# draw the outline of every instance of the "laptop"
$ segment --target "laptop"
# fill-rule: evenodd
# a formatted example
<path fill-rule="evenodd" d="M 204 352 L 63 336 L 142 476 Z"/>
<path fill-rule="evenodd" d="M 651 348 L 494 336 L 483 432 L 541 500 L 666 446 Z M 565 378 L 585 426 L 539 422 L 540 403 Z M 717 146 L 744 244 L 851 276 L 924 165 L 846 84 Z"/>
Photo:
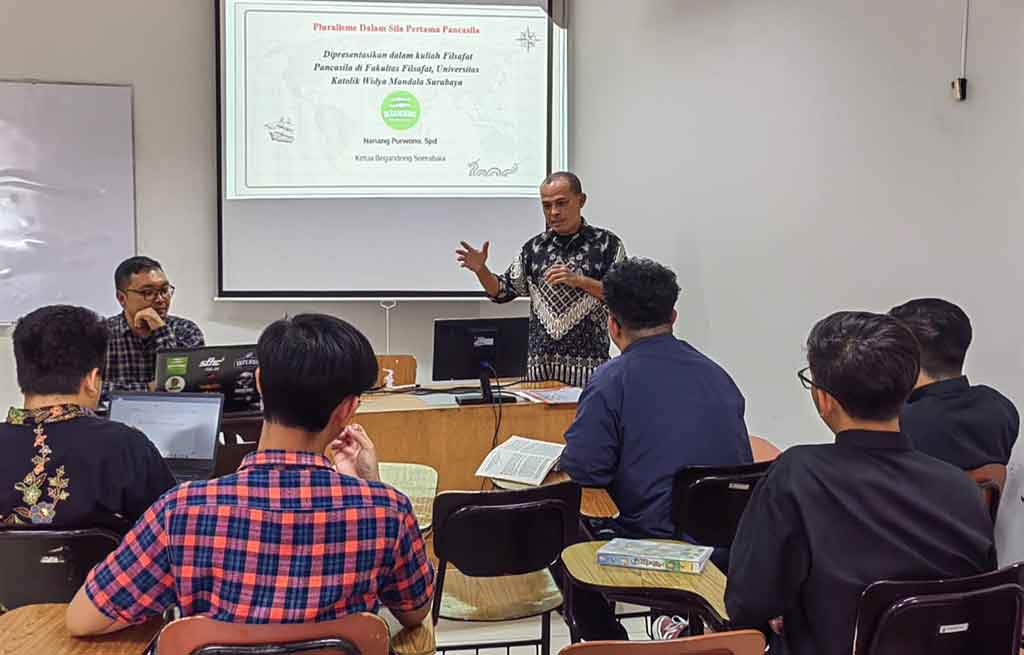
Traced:
<path fill-rule="evenodd" d="M 217 393 L 112 392 L 110 396 L 110 419 L 126 424 L 143 432 L 157 448 L 178 482 L 207 479 L 213 475 L 224 397 Z"/>
<path fill-rule="evenodd" d="M 212 392 L 224 394 L 224 412 L 229 413 L 260 411 L 260 399 L 256 387 L 255 374 L 258 364 L 255 345 L 244 345 L 213 346 L 182 350 L 173 350 L 158 352 L 156 360 L 156 390 L 176 393 L 187 392 Z"/>

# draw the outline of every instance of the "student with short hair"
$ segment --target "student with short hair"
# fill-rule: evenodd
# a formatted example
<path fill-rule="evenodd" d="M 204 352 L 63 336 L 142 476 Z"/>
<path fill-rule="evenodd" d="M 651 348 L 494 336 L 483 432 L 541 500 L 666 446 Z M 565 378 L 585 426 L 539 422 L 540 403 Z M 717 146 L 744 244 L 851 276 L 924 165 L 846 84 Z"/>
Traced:
<path fill-rule="evenodd" d="M 12 335 L 18 383 L 24 397 L 23 407 L 10 409 L 0 431 L 3 454 L 0 458 L 0 525 L 11 527 L 70 528 L 103 527 L 124 533 L 160 495 L 176 483 L 156 447 L 137 429 L 95 416 L 103 381 L 102 372 L 107 346 L 107 331 L 98 315 L 88 309 L 63 304 L 39 308 L 20 319 Z"/>
<path fill-rule="evenodd" d="M 711 359 L 673 334 L 679 288 L 674 272 L 650 259 L 630 258 L 613 265 L 602 282 L 609 313 L 607 330 L 622 354 L 597 368 L 580 397 L 575 420 L 565 435 L 566 444 L 558 466 L 580 485 L 606 488 L 620 510 L 620 516 L 606 525 L 590 525 L 590 532 L 602 531 L 629 538 L 672 538 L 671 506 L 673 478 L 682 468 L 694 465 L 738 465 L 752 462 L 751 446 L 744 420 L 745 399 L 727 372 Z M 626 634 L 598 594 L 576 593 L 573 607 L 578 630 L 584 639 L 623 638 Z M 661 616 L 655 625 L 655 637 L 667 638 L 679 632 L 680 622 Z"/>
<path fill-rule="evenodd" d="M 205 615 L 221 621 L 245 623 L 317 622 L 363 611 L 376 612 L 384 605 L 405 627 L 419 624 L 429 613 L 434 574 L 409 499 L 380 481 L 374 445 L 362 428 L 352 422 L 362 394 L 374 385 L 378 367 L 370 343 L 354 326 L 327 315 L 304 314 L 270 324 L 259 338 L 257 382 L 263 401 L 264 426 L 257 451 L 245 457 L 237 473 L 208 481 L 186 483 L 167 494 L 149 509 L 116 551 L 94 568 L 68 608 L 67 627 L 75 636 L 111 632 L 162 614 L 169 606 L 179 606 L 184 616 Z M 334 462 L 322 454 L 331 446 Z"/>
<path fill-rule="evenodd" d="M 994 389 L 984 385 L 971 385 L 963 372 L 964 362 L 973 336 L 971 323 L 965 312 L 953 303 L 938 298 L 923 298 L 909 301 L 890 310 L 889 314 L 900 320 L 913 332 L 921 346 L 921 368 L 915 387 L 901 413 L 900 422 L 902 431 L 909 436 L 917 449 L 967 471 L 991 463 L 1007 464 L 1018 435 L 1020 422 L 1018 411 L 1010 400 Z"/>
<path fill-rule="evenodd" d="M 869 584 L 883 579 L 924 580 L 969 576 L 993 570 L 996 564 L 992 524 L 976 484 L 958 468 L 915 450 L 908 436 L 900 431 L 899 414 L 919 375 L 920 352 L 917 340 L 907 327 L 892 316 L 862 312 L 838 312 L 818 322 L 807 339 L 807 367 L 797 373 L 821 418 L 835 435 L 835 444 L 793 446 L 781 454 L 754 492 L 741 519 L 732 547 L 725 601 L 731 621 L 736 626 L 766 628 L 771 621 L 794 655 L 847 655 L 851 652 L 859 598 Z"/>

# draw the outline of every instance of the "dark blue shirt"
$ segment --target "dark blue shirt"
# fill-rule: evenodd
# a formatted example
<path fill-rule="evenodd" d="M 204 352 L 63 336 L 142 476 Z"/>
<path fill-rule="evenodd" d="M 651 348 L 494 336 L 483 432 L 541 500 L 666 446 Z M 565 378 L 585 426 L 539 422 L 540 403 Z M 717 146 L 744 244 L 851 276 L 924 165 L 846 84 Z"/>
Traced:
<path fill-rule="evenodd" d="M 733 380 L 720 366 L 685 342 L 669 333 L 640 339 L 627 347 L 622 355 L 603 364 L 595 372 L 580 397 L 576 418 L 565 435 L 566 446 L 558 466 L 581 485 L 607 488 L 620 510 L 617 526 L 629 537 L 670 537 L 673 533 L 670 513 L 673 475 L 684 467 L 692 465 L 728 465 L 752 462 L 752 454 L 744 418 L 744 399 Z"/>

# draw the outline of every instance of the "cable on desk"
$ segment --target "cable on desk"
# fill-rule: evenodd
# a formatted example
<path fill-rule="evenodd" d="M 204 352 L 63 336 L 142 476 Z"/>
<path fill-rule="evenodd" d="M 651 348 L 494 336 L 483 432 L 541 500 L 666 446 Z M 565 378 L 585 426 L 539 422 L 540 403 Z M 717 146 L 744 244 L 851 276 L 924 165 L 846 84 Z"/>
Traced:
<path fill-rule="evenodd" d="M 500 381 L 494 368 L 490 365 L 486 364 L 487 368 L 494 377 L 495 383 L 497 389 L 496 402 L 491 402 L 492 412 L 495 418 L 495 427 L 489 452 L 494 450 L 497 445 L 497 441 L 503 416 L 503 404 L 501 396 L 502 391 Z M 480 490 L 483 491 L 486 479 L 482 480 Z"/>

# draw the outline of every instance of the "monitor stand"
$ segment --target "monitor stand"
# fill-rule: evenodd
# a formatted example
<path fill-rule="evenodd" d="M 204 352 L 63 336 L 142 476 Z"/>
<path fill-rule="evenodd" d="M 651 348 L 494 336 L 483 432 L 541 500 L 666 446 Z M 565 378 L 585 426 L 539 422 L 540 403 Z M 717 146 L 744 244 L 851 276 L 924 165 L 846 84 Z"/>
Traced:
<path fill-rule="evenodd" d="M 482 366 L 480 373 L 480 381 L 481 391 L 478 393 L 459 394 L 455 396 L 456 403 L 461 406 L 502 404 L 515 403 L 519 400 L 516 396 L 502 392 L 494 393 L 491 384 L 489 366 Z"/>

